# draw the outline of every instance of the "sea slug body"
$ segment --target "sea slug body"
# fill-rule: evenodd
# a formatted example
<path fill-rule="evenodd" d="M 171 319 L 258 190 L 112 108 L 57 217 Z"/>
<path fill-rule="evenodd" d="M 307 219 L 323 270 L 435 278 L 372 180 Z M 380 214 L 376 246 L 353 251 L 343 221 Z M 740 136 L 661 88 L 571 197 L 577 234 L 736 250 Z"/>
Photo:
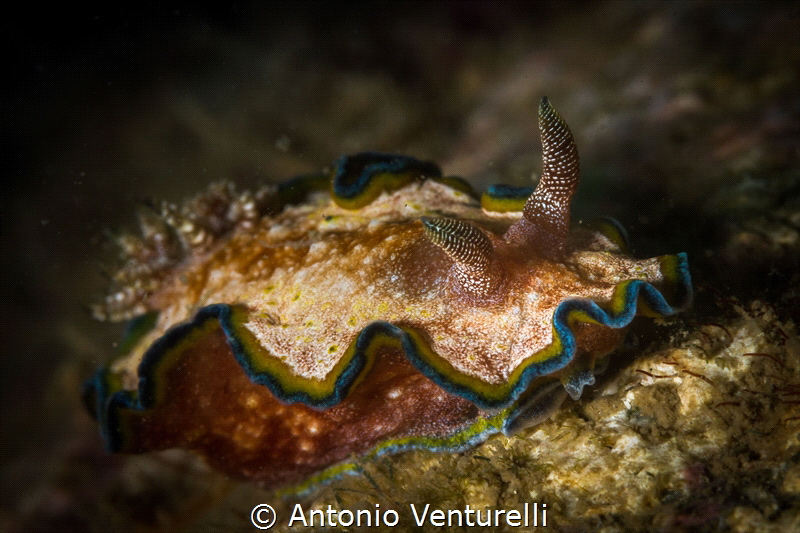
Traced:
<path fill-rule="evenodd" d="M 637 313 L 654 317 L 671 315 L 690 304 L 691 286 L 685 253 L 637 261 L 627 255 L 624 231 L 611 221 L 591 228 L 570 226 L 570 201 L 578 186 L 579 156 L 567 124 L 544 97 L 538 109 L 544 159 L 542 177 L 535 190 L 495 186 L 478 201 L 464 180 L 444 176 L 436 165 L 407 157 L 369 152 L 341 158 L 330 175 L 298 177 L 277 188 L 236 196 L 231 186 L 217 186 L 178 209 L 170 206 L 142 215 L 143 237 L 122 239 L 127 262 L 117 275 L 119 290 L 96 309 L 101 318 L 132 320 L 121 355 L 87 382 L 85 398 L 100 427 L 107 449 L 117 452 L 138 453 L 178 447 L 192 450 L 226 473 L 271 487 L 327 480 L 354 467 L 348 457 L 412 449 L 463 450 L 498 432 L 510 435 L 544 420 L 568 395 L 578 400 L 584 386 L 594 384 L 595 363 L 621 344 L 624 329 Z"/>

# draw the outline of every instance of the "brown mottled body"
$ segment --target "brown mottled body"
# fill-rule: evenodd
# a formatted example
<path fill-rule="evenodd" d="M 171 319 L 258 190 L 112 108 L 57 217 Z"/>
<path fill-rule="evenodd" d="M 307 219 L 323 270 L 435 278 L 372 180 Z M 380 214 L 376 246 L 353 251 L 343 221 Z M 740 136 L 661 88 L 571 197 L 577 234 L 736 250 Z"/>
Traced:
<path fill-rule="evenodd" d="M 323 380 L 364 326 L 379 320 L 410 326 L 426 334 L 434 351 L 446 357 L 457 370 L 491 383 L 501 383 L 522 360 L 552 343 L 552 313 L 567 298 L 582 297 L 608 303 L 619 280 L 635 278 L 656 281 L 660 275 L 659 260 L 637 261 L 615 253 L 575 251 L 562 263 L 527 254 L 519 246 L 504 244 L 498 234 L 484 230 L 497 245 L 494 252 L 498 268 L 503 268 L 502 295 L 478 301 L 462 292 L 447 254 L 429 241 L 418 217 L 408 219 L 393 206 L 414 204 L 428 215 L 434 206 L 424 206 L 419 200 L 429 194 L 440 199 L 451 190 L 432 181 L 406 187 L 378 202 L 371 216 L 345 211 L 330 203 L 313 207 L 291 208 L 276 220 L 265 220 L 259 227 L 238 232 L 221 246 L 175 272 L 159 291 L 152 294 L 149 305 L 161 310 L 156 328 L 140 344 L 138 355 L 117 363 L 117 370 L 127 369 L 133 381 L 143 350 L 172 326 L 189 320 L 199 308 L 219 302 L 246 306 L 251 312 L 247 327 L 270 353 L 288 363 L 298 375 Z M 449 204 L 437 204 L 476 223 L 486 218 L 474 200 L 464 195 L 451 197 Z M 493 227 L 502 231 L 513 219 L 502 222 L 489 218 Z M 592 272 L 615 272 L 611 281 Z M 595 345 L 580 346 L 594 353 Z"/>
<path fill-rule="evenodd" d="M 120 451 L 132 453 L 176 447 L 183 447 L 197 452 L 218 469 L 271 486 L 296 483 L 325 466 L 345 459 L 352 453 L 364 453 L 386 438 L 417 434 L 437 435 L 475 418 L 478 410 L 468 401 L 449 394 L 424 377 L 399 353 L 385 353 L 370 371 L 370 377 L 342 403 L 325 410 L 316 410 L 302 404 L 284 405 L 264 387 L 251 382 L 233 356 L 220 327 L 212 323 L 200 340 L 173 354 L 183 362 L 166 369 L 164 377 L 172 386 L 156 412 L 124 413 L 125 428 L 136 436 L 127 440 L 134 446 Z M 199 383 L 203 386 L 202 401 L 198 403 L 195 391 Z M 391 417 L 384 416 L 387 409 L 396 414 Z"/>
<path fill-rule="evenodd" d="M 296 482 L 354 454 L 419 446 L 440 449 L 462 449 L 500 430 L 510 435 L 544 419 L 568 394 L 577 399 L 585 385 L 593 383 L 594 362 L 617 347 L 641 300 L 651 314 L 661 316 L 675 312 L 659 290 L 683 284 L 687 299 L 691 292 L 684 257 L 637 260 L 624 255 L 622 242 L 612 234 L 569 226 L 569 204 L 578 184 L 578 155 L 569 128 L 544 98 L 538 112 L 544 150 L 543 177 L 521 212 L 487 212 L 455 182 L 411 179 L 403 167 L 438 168 L 406 158 L 369 153 L 342 160 L 342 169 L 356 168 L 359 173 L 342 178 L 347 198 L 338 196 L 335 177 L 329 195 L 313 194 L 307 203 L 271 209 L 282 198 L 277 190 L 233 198 L 232 188 L 218 187 L 187 204 L 188 215 L 169 208 L 161 221 L 143 218 L 144 239 L 125 239 L 128 262 L 117 277 L 123 286 L 97 313 L 116 318 L 157 310 L 151 329 L 135 340 L 129 353 L 101 372 L 88 387 L 109 448 L 133 453 L 181 446 L 196 451 L 220 470 L 272 486 Z"/>

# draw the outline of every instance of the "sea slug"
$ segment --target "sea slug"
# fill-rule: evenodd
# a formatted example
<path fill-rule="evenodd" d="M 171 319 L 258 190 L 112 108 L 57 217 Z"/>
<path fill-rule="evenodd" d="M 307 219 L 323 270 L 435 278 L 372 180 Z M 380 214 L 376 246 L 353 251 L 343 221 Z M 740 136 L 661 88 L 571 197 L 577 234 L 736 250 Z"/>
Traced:
<path fill-rule="evenodd" d="M 142 215 L 143 236 L 122 238 L 126 263 L 116 276 L 118 290 L 95 310 L 104 318 L 132 320 L 119 356 L 87 382 L 84 398 L 100 424 L 106 447 L 114 452 L 137 453 L 178 447 L 192 450 L 226 473 L 271 487 L 329 479 L 354 467 L 349 457 L 410 449 L 461 450 L 500 432 L 511 435 L 546 418 L 568 395 L 578 400 L 584 386 L 594 384 L 595 364 L 621 344 L 624 329 L 637 313 L 654 317 L 673 314 L 690 304 L 691 286 L 685 253 L 637 261 L 627 255 L 624 230 L 608 219 L 594 226 L 572 227 L 569 203 L 578 186 L 579 160 L 572 133 L 545 97 L 539 107 L 544 169 L 536 190 L 495 186 L 478 201 L 466 181 L 444 176 L 436 165 L 407 157 L 369 152 L 341 158 L 329 174 L 299 177 L 278 187 L 236 195 L 231 185 L 218 185 L 179 208 L 169 205 Z"/>

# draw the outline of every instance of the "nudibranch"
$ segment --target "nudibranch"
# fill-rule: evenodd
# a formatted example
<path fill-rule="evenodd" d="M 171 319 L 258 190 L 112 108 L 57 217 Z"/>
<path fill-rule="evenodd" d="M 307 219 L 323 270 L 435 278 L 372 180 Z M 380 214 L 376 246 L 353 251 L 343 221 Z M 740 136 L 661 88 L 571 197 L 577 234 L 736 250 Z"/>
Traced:
<path fill-rule="evenodd" d="M 579 161 L 572 133 L 545 97 L 538 108 L 544 167 L 536 189 L 494 186 L 478 201 L 466 181 L 444 176 L 436 165 L 402 156 L 368 153 L 341 158 L 330 174 L 299 177 L 278 187 L 236 196 L 231 185 L 219 185 L 179 208 L 167 205 L 142 214 L 143 238 L 122 238 L 126 263 L 115 278 L 121 288 L 96 309 L 108 319 L 132 319 L 119 357 L 86 382 L 85 399 L 99 422 L 106 447 L 114 452 L 137 453 L 174 448 L 193 450 L 221 471 L 271 487 L 326 480 L 356 467 L 352 458 L 410 449 L 463 450 L 496 433 L 514 434 L 545 419 L 568 395 L 578 400 L 584 387 L 594 383 L 596 364 L 621 344 L 624 329 L 636 315 L 669 316 L 690 304 L 691 286 L 685 253 L 637 261 L 627 255 L 625 231 L 608 219 L 592 227 L 570 227 L 570 203 L 578 185 Z"/>

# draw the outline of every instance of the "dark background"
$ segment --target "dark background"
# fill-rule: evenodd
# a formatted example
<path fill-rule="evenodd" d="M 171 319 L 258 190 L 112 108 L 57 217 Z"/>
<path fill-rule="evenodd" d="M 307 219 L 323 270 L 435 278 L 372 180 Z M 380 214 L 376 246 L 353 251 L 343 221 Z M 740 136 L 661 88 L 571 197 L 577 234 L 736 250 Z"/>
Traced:
<path fill-rule="evenodd" d="M 28 12 L 3 21 L 4 50 L 9 57 L 2 88 L 2 194 L 0 201 L 0 393 L 2 448 L 0 468 L 0 523 L 10 531 L 99 529 L 108 517 L 139 513 L 154 505 L 108 494 L 125 493 L 113 479 L 121 460 L 104 456 L 95 426 L 79 405 L 80 382 L 111 355 L 122 326 L 94 321 L 87 306 L 103 297 L 116 255 L 112 237 L 135 226 L 137 204 L 150 199 L 177 201 L 225 178 L 245 189 L 327 166 L 340 154 L 369 149 L 404 153 L 438 161 L 446 173 L 464 176 L 480 189 L 495 181 L 524 185 L 542 168 L 535 110 L 541 96 L 546 94 L 571 126 L 581 153 L 583 178 L 573 216 L 613 215 L 629 228 L 637 257 L 688 251 L 695 281 L 743 301 L 758 298 L 773 304 L 782 317 L 797 317 L 800 246 L 800 9 L 796 3 L 648 2 L 352 2 L 321 2 L 241 3 L 206 9 L 183 3 L 100 8 L 21 6 Z M 699 317 L 715 316 L 701 289 L 694 313 Z"/>

